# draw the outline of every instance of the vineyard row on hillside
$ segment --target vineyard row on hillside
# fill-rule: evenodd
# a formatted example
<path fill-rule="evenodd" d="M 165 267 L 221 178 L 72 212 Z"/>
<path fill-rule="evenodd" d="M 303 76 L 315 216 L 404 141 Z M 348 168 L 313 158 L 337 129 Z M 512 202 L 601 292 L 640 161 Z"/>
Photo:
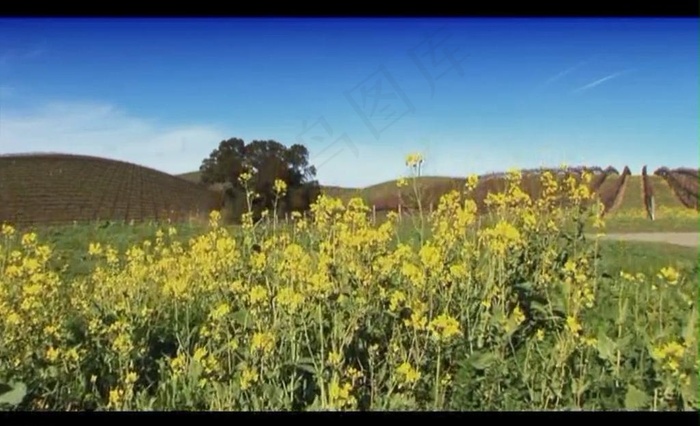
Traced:
<path fill-rule="evenodd" d="M 52 224 L 101 220 L 131 221 L 160 220 L 181 220 L 199 213 L 205 214 L 221 206 L 221 196 L 196 184 L 177 177 L 133 164 L 97 158 L 68 155 L 47 155 L 43 156 L 0 156 L 0 222 L 7 222 L 19 225 Z"/>
<path fill-rule="evenodd" d="M 613 185 L 608 186 L 602 191 L 599 194 L 600 199 L 604 207 L 603 215 L 607 215 L 616 209 L 622 201 L 626 187 L 626 185 L 628 178 L 631 174 L 629 167 L 625 166 L 624 170 L 618 177 Z"/>
<path fill-rule="evenodd" d="M 652 207 L 652 201 L 654 194 L 653 187 L 649 178 L 647 170 L 647 166 L 645 165 L 642 170 L 643 201 L 645 209 L 649 218 L 653 218 L 654 214 Z"/>
<path fill-rule="evenodd" d="M 618 173 L 612 166 L 605 169 L 598 167 L 581 167 L 565 169 L 534 169 L 521 171 L 521 189 L 533 199 L 538 199 L 542 193 L 541 180 L 542 173 L 546 171 L 552 173 L 553 177 L 561 183 L 567 176 L 572 175 L 578 183 L 584 170 L 593 173 L 591 181 L 588 186 L 592 192 L 597 192 L 608 177 Z M 376 211 L 395 211 L 400 209 L 405 212 L 417 210 L 417 203 L 410 184 L 406 187 L 384 196 L 369 200 L 375 207 Z M 478 212 L 482 214 L 488 211 L 485 201 L 488 194 L 505 191 L 507 173 L 492 173 L 478 177 L 479 181 L 471 196 L 476 201 Z M 431 205 L 436 206 L 442 196 L 453 190 L 462 191 L 464 187 L 464 179 L 452 179 L 426 185 L 421 185 L 421 202 L 424 209 Z"/>
<path fill-rule="evenodd" d="M 661 167 L 654 172 L 654 174 L 662 177 L 668 184 L 679 199 L 686 207 L 700 210 L 700 205 L 698 201 L 698 177 L 692 175 L 692 170 L 689 169 L 677 169 L 671 170 L 665 167 Z"/>

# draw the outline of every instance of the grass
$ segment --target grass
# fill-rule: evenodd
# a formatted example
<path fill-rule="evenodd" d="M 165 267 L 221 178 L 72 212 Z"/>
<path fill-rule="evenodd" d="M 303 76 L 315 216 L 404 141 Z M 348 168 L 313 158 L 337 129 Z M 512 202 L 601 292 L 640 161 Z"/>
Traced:
<path fill-rule="evenodd" d="M 614 215 L 607 219 L 606 226 L 606 232 L 611 233 L 661 232 L 700 232 L 700 227 L 699 216 L 684 216 L 676 217 L 672 216 L 664 217 L 657 217 L 656 220 L 652 221 L 644 217 L 632 217 L 621 215 Z M 640 215 L 645 213 L 639 211 Z"/>
<path fill-rule="evenodd" d="M 96 265 L 94 259 L 86 255 L 90 243 L 109 244 L 122 253 L 132 246 L 153 236 L 159 227 L 156 223 L 151 222 L 131 224 L 122 222 L 114 223 L 98 223 L 46 226 L 28 228 L 26 231 L 34 231 L 40 239 L 53 247 L 54 251 L 54 257 L 50 264 L 52 268 L 68 278 L 88 275 Z M 177 239 L 183 242 L 203 231 L 205 226 L 195 223 L 181 223 L 177 225 L 179 233 Z"/>
<path fill-rule="evenodd" d="M 686 268 L 691 269 L 695 268 L 695 275 L 692 279 L 697 280 L 698 248 L 692 248 L 668 244 L 648 242 L 613 241 L 600 241 L 600 252 L 606 272 L 614 276 L 619 274 L 621 270 L 632 273 L 643 273 L 647 275 L 653 275 L 662 268 L 673 264 L 678 269 Z"/>

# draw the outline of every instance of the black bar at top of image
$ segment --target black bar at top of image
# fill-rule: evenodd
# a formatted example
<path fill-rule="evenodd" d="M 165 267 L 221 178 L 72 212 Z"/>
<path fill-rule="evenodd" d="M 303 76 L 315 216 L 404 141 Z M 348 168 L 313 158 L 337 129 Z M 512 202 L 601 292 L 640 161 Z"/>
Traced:
<path fill-rule="evenodd" d="M 5 2 L 2 15 L 17 17 L 247 17 L 448 17 L 605 17 L 681 17 L 698 18 L 700 11 L 700 2 L 691 0 L 659 2 L 586 1 L 574 2 L 551 1 L 473 2 L 400 2 L 397 6 L 393 3 L 365 2 L 316 2 L 312 3 L 290 2 L 191 2 L 149 3 L 111 2 L 85 2 L 69 4 L 64 2 L 53 2 L 38 4 L 34 2 Z"/>

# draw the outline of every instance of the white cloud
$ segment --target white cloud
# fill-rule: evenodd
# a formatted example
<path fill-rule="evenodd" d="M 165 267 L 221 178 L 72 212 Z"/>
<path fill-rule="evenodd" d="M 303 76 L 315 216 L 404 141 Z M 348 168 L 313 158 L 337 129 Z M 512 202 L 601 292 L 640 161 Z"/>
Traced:
<path fill-rule="evenodd" d="M 226 135 L 222 129 L 208 125 L 188 125 L 178 126 L 168 125 L 133 116 L 109 104 L 78 102 L 59 102 L 47 104 L 40 108 L 29 112 L 18 112 L 4 107 L 0 112 L 0 153 L 56 152 L 100 156 L 136 163 L 170 173 L 181 173 L 196 170 L 201 163 Z"/>

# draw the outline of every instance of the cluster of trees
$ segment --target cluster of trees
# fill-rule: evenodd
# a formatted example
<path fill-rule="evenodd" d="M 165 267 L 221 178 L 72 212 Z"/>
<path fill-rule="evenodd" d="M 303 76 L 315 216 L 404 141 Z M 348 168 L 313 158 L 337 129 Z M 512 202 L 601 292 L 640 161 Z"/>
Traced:
<path fill-rule="evenodd" d="M 200 165 L 201 182 L 205 184 L 223 184 L 225 199 L 225 206 L 234 219 L 240 219 L 242 213 L 248 210 L 245 188 L 238 178 L 245 172 L 251 173 L 252 177 L 247 184 L 249 190 L 259 195 L 251 203 L 255 219 L 259 218 L 263 210 L 267 209 L 272 213 L 276 195 L 274 184 L 278 178 L 287 184 L 286 193 L 278 201 L 277 208 L 278 214 L 283 215 L 295 211 L 303 212 L 308 210 L 320 193 L 320 186 L 316 178 L 316 168 L 309 164 L 309 151 L 304 145 L 294 144 L 289 147 L 273 140 L 255 140 L 247 144 L 240 138 L 231 138 L 220 142 L 219 146 Z"/>

